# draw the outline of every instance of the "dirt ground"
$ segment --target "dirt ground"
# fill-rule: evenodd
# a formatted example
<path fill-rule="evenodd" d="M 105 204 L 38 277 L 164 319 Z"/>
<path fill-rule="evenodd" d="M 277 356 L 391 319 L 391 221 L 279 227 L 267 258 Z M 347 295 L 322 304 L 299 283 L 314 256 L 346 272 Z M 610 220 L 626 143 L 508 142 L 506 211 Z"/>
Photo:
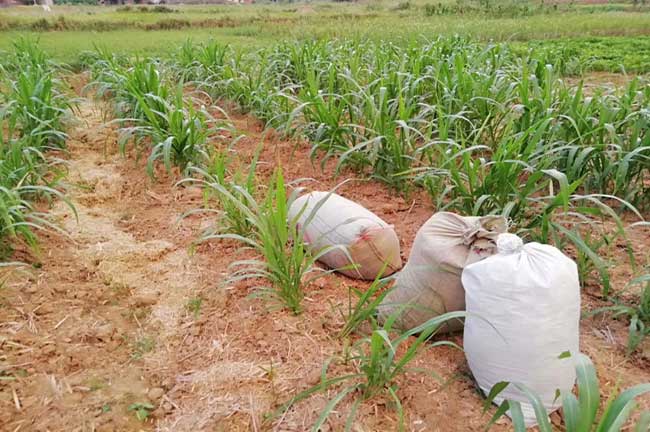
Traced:
<path fill-rule="evenodd" d="M 69 133 L 69 196 L 78 211 L 78 219 L 60 202 L 51 209 L 70 236 L 42 234 L 40 255 L 28 258 L 35 264 L 27 271 L 6 275 L 0 291 L 0 431 L 263 431 L 307 431 L 327 402 L 327 393 L 298 404 L 281 417 L 268 419 L 266 415 L 301 390 L 318 383 L 324 360 L 342 352 L 342 342 L 335 337 L 343 324 L 339 310 L 347 305 L 349 286 L 364 288 L 367 284 L 335 274 L 308 287 L 302 316 L 269 308 L 265 300 L 250 297 L 252 284 L 224 285 L 230 263 L 243 256 L 234 242 L 214 242 L 192 247 L 202 229 L 214 222 L 214 216 L 196 214 L 180 220 L 181 215 L 203 204 L 199 188 L 174 186 L 179 177 L 160 172 L 155 182 L 147 177 L 143 162 L 117 153 L 115 129 L 107 126 L 99 104 L 88 100 L 79 105 L 79 124 Z M 482 400 L 473 383 L 462 351 L 442 346 L 421 352 L 412 366 L 438 373 L 442 382 L 426 374 L 410 373 L 399 379 L 399 395 L 405 408 L 407 431 L 480 431 L 491 414 L 482 415 Z M 624 348 L 627 336 L 625 323 L 602 316 L 581 321 L 581 349 L 594 360 L 605 395 L 618 383 L 625 387 L 650 380 L 650 349 L 626 357 Z M 247 136 L 236 145 L 243 158 L 249 157 L 260 142 L 265 143 L 257 176 L 263 183 L 277 164 L 282 164 L 288 179 L 313 177 L 312 188 L 328 190 L 349 176 L 334 178 L 331 163 L 322 170 L 309 164 L 307 145 L 282 139 L 249 116 L 231 114 L 235 127 Z M 339 193 L 361 203 L 394 226 L 401 240 L 404 261 L 418 227 L 434 212 L 429 199 L 416 191 L 408 200 L 392 195 L 385 187 L 372 181 L 354 180 L 339 188 Z M 397 431 L 398 419 L 388 400 L 372 399 L 360 407 L 354 431 Z M 632 237 L 638 261 L 647 264 L 648 229 L 638 229 Z M 350 401 L 344 401 L 323 430 L 342 431 Z M 615 288 L 624 286 L 631 276 L 630 266 L 620 265 L 613 270 Z M 585 311 L 603 305 L 594 286 L 582 296 Z M 151 406 L 146 419 L 136 419 L 137 407 Z M 509 422 L 502 419 L 492 430 L 511 430 Z M 333 373 L 351 372 L 347 365 L 333 364 Z M 462 338 L 456 334 L 449 339 L 462 345 Z M 559 424 L 559 414 L 552 415 L 553 423 Z"/>

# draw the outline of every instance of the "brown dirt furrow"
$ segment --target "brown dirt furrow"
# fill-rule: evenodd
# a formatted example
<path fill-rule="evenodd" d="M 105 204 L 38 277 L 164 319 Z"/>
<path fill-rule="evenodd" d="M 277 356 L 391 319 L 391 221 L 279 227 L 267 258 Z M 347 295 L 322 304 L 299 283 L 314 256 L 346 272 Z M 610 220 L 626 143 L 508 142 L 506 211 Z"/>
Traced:
<path fill-rule="evenodd" d="M 137 215 L 143 203 L 130 198 L 129 179 L 123 169 L 126 161 L 115 153 L 115 132 L 105 127 L 98 107 L 90 102 L 83 102 L 78 115 L 80 122 L 72 132 L 69 142 L 69 197 L 76 209 L 78 217 L 74 217 L 64 203 L 58 203 L 51 211 L 70 235 L 69 239 L 46 234 L 42 240 L 42 267 L 28 276 L 14 276 L 7 286 L 6 308 L 2 310 L 2 369 L 9 378 L 0 389 L 0 398 L 5 405 L 0 411 L 1 430 L 130 430 L 149 429 L 151 425 L 138 421 L 129 406 L 135 403 L 161 405 L 161 391 L 152 389 L 162 385 L 149 377 L 146 357 L 154 352 L 158 343 L 176 332 L 176 328 L 185 311 L 185 302 L 198 285 L 197 271 L 187 250 L 166 239 L 152 235 L 146 239 L 138 238 L 125 227 L 127 213 Z"/>

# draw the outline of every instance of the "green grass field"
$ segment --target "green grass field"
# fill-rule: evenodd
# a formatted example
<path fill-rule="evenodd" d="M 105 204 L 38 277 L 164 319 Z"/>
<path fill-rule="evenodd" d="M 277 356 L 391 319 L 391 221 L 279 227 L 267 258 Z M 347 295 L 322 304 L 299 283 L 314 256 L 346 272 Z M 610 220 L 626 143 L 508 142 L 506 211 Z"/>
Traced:
<path fill-rule="evenodd" d="M 478 6 L 472 2 L 378 1 L 358 3 L 312 3 L 196 6 L 168 6 L 155 13 L 153 7 L 56 6 L 50 14 L 37 7 L 17 7 L 0 10 L 0 49 L 6 49 L 17 36 L 24 35 L 40 38 L 41 44 L 55 59 L 74 63 L 81 51 L 92 49 L 96 44 L 115 51 L 144 55 L 165 55 L 174 50 L 188 38 L 198 42 L 212 39 L 244 49 L 265 47 L 286 39 L 325 39 L 354 37 L 403 43 L 455 34 L 470 36 L 482 41 L 512 42 L 519 50 L 533 47 L 569 51 L 591 70 L 646 72 L 650 69 L 650 15 L 647 9 L 636 8 L 629 4 L 541 6 L 537 3 L 493 3 L 490 7 Z"/>

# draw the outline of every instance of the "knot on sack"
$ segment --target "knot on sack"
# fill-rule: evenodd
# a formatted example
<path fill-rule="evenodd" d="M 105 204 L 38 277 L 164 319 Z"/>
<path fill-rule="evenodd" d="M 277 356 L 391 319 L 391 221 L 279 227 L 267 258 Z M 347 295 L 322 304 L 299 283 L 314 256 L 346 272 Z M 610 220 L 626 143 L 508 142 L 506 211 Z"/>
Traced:
<path fill-rule="evenodd" d="M 463 240 L 463 244 L 467 246 L 471 246 L 475 241 L 478 235 L 482 228 L 481 227 L 480 223 L 478 223 L 466 229 L 462 234 Z"/>
<path fill-rule="evenodd" d="M 522 248 L 524 244 L 522 239 L 515 234 L 507 233 L 502 233 L 497 238 L 497 248 L 498 252 L 506 254 L 515 253 L 519 252 Z"/>

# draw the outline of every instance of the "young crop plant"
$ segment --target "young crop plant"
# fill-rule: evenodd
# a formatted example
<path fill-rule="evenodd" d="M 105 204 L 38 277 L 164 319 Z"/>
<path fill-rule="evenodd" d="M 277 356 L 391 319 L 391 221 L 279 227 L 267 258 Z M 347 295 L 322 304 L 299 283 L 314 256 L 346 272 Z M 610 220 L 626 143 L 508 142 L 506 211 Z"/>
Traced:
<path fill-rule="evenodd" d="M 571 181 L 566 174 L 553 168 L 554 164 L 546 158 L 548 149 L 534 144 L 540 141 L 545 129 L 550 127 L 550 121 L 544 120 L 532 124 L 530 128 L 518 134 L 506 134 L 499 145 L 495 148 L 463 142 L 435 142 L 430 148 L 435 167 L 411 171 L 416 175 L 416 180 L 425 186 L 439 209 L 445 209 L 473 215 L 499 214 L 509 219 L 514 231 L 535 241 L 546 243 L 553 241 L 559 248 L 570 242 L 577 251 L 583 277 L 593 268 L 599 272 L 603 295 L 607 297 L 610 292 L 609 272 L 606 264 L 596 253 L 605 245 L 601 242 L 592 242 L 580 232 L 582 228 L 591 229 L 592 225 L 605 219 L 615 222 L 617 230 L 609 240 L 619 236 L 625 238 L 624 225 L 617 211 L 626 210 L 641 218 L 635 207 L 620 198 L 604 194 L 580 194 L 584 178 Z"/>
<path fill-rule="evenodd" d="M 12 188 L 21 185 L 35 185 L 46 181 L 45 177 L 51 165 L 44 150 L 35 147 L 30 143 L 28 138 L 20 137 L 20 133 L 16 129 L 16 115 L 12 111 L 10 105 L 6 105 L 0 112 L 0 183 L 7 188 Z"/>
<path fill-rule="evenodd" d="M 149 403 L 134 403 L 129 405 L 127 409 L 129 411 L 133 411 L 137 419 L 142 422 L 146 421 L 151 413 L 156 407 Z"/>
<path fill-rule="evenodd" d="M 244 216 L 253 228 L 248 237 L 242 235 L 229 233 L 205 234 L 200 241 L 212 239 L 233 239 L 258 253 L 261 258 L 239 261 L 232 264 L 234 270 L 227 283 L 235 283 L 245 280 L 256 279 L 266 281 L 258 290 L 257 295 L 270 299 L 271 302 L 285 307 L 295 314 L 301 313 L 304 294 L 303 288 L 318 278 L 334 271 L 321 269 L 315 265 L 317 260 L 332 249 L 328 248 L 314 253 L 309 252 L 303 239 L 304 227 L 298 227 L 297 221 L 300 214 L 291 220 L 288 216 L 288 209 L 296 197 L 296 192 L 288 195 L 281 168 L 274 173 L 264 200 L 259 201 L 240 186 L 235 185 L 227 187 L 219 183 L 205 183 L 222 201 L 236 207 Z M 320 206 L 316 206 L 307 219 L 311 220 Z"/>
<path fill-rule="evenodd" d="M 205 43 L 196 45 L 189 38 L 181 47 L 177 55 L 178 61 L 178 70 L 175 71 L 175 75 L 180 77 L 182 81 L 196 82 L 200 84 L 202 79 L 207 78 L 211 78 L 220 79 L 223 67 L 226 62 L 226 58 L 233 54 L 230 46 L 221 44 L 213 40 Z"/>
<path fill-rule="evenodd" d="M 64 132 L 63 118 L 71 111 L 71 106 L 64 94 L 57 93 L 55 81 L 50 71 L 45 71 L 39 68 L 27 68 L 18 73 L 16 79 L 11 81 L 9 98 L 13 101 L 11 108 L 21 135 L 30 139 L 35 147 L 45 149 L 63 147 L 67 136 Z"/>
<path fill-rule="evenodd" d="M 143 141 L 151 141 L 151 149 L 147 165 L 149 174 L 153 176 L 155 162 L 161 160 L 168 171 L 175 165 L 185 174 L 190 166 L 201 165 L 207 156 L 206 143 L 209 136 L 217 132 L 216 121 L 203 106 L 197 109 L 196 102 L 191 98 L 186 100 L 183 93 L 184 89 L 182 81 L 174 88 L 169 86 L 163 77 L 167 72 L 163 70 L 162 66 L 153 61 L 138 61 L 131 67 L 126 67 L 112 55 L 100 52 L 97 62 L 101 67 L 96 67 L 97 73 L 94 85 L 100 95 L 110 95 L 115 101 L 116 113 L 127 116 L 116 120 L 122 125 L 119 143 L 121 151 L 124 153 L 129 142 L 134 140 L 138 154 L 143 151 Z"/>
<path fill-rule="evenodd" d="M 64 131 L 66 118 L 72 110 L 72 105 L 69 99 L 60 89 L 61 85 L 54 75 L 55 67 L 47 58 L 45 54 L 33 40 L 21 39 L 14 43 L 15 54 L 7 62 L 4 82 L 0 82 L 0 86 L 3 90 L 3 120 L 8 120 L 10 131 L 30 141 L 31 146 L 43 151 L 63 147 L 67 136 Z"/>
<path fill-rule="evenodd" d="M 399 418 L 398 430 L 404 431 L 404 414 L 401 401 L 398 395 L 398 378 L 407 372 L 424 372 L 409 366 L 422 349 L 446 345 L 462 349 L 451 342 L 445 341 L 430 342 L 441 325 L 450 320 L 460 319 L 465 316 L 465 312 L 450 312 L 431 319 L 425 323 L 391 339 L 392 327 L 396 315 L 388 319 L 382 328 L 376 328 L 370 335 L 359 340 L 342 357 L 328 359 L 323 365 L 320 383 L 298 394 L 280 408 L 276 414 L 281 415 L 297 403 L 317 393 L 324 393 L 336 387 L 336 393 L 329 401 L 310 430 L 317 432 L 326 421 L 335 411 L 338 404 L 348 397 L 355 398 L 345 422 L 345 431 L 352 430 L 359 406 L 365 401 L 378 397 L 389 399 Z M 328 368 L 334 360 L 354 366 L 355 372 L 333 377 L 328 376 Z"/>
<path fill-rule="evenodd" d="M 142 106 L 143 99 L 149 108 L 156 110 L 163 110 L 165 101 L 170 97 L 172 89 L 164 79 L 164 69 L 153 60 L 143 60 L 137 61 L 130 66 L 124 64 L 111 55 L 105 53 L 101 56 L 95 69 L 97 70 L 93 85 L 97 90 L 99 97 L 108 95 L 115 100 L 115 116 L 120 117 L 126 117 L 130 119 L 143 120 L 147 118 Z"/>
<path fill-rule="evenodd" d="M 230 147 L 225 151 L 216 150 L 212 152 L 205 166 L 192 168 L 192 174 L 196 174 L 204 188 L 205 208 L 197 211 L 200 212 L 208 211 L 216 213 L 219 218 L 216 228 L 211 228 L 209 233 L 227 233 L 239 235 L 243 237 L 249 237 L 253 234 L 254 226 L 246 214 L 238 205 L 227 199 L 220 199 L 220 192 L 210 185 L 219 185 L 226 189 L 231 194 L 241 200 L 246 200 L 246 195 L 257 198 L 258 186 L 256 179 L 256 173 L 260 153 L 262 149 L 261 144 L 250 162 L 247 173 L 243 173 L 240 169 L 234 167 L 235 161 Z M 209 209 L 213 199 L 217 201 L 217 209 Z M 189 178 L 187 182 L 193 182 Z"/>
<path fill-rule="evenodd" d="M 23 69 L 32 68 L 51 69 L 56 67 L 49 58 L 46 53 L 39 45 L 38 40 L 26 37 L 20 37 L 12 41 L 13 51 L 7 54 L 3 60 L 4 67 L 10 72 L 16 72 Z"/>
<path fill-rule="evenodd" d="M 162 161 L 168 172 L 173 166 L 177 166 L 183 174 L 187 174 L 190 167 L 202 165 L 207 158 L 207 141 L 209 137 L 223 129 L 206 109 L 190 96 L 185 98 L 183 80 L 173 87 L 169 83 L 172 73 L 161 63 L 150 60 L 138 60 L 130 66 L 106 51 L 98 51 L 97 60 L 91 61 L 94 77 L 93 86 L 99 96 L 108 96 L 115 101 L 115 113 L 121 117 L 116 120 L 121 126 L 119 142 L 120 150 L 125 154 L 128 143 L 133 142 L 139 156 L 143 152 L 149 152 L 147 168 L 149 174 L 153 177 L 155 162 Z"/>
<path fill-rule="evenodd" d="M 578 354 L 575 359 L 576 363 L 578 398 L 572 393 L 558 395 L 562 403 L 562 409 L 564 420 L 564 432 L 618 432 L 622 430 L 633 430 L 637 432 L 646 432 L 650 427 L 650 411 L 643 412 L 633 429 L 626 425 L 637 404 L 635 399 L 650 392 L 650 383 L 639 384 L 620 392 L 616 386 L 600 414 L 601 395 L 595 368 L 590 358 L 583 354 Z M 485 402 L 486 411 L 493 399 L 509 385 L 513 385 L 526 394 L 535 411 L 538 427 L 541 432 L 551 432 L 556 429 L 552 427 L 545 409 L 539 397 L 531 390 L 525 386 L 515 383 L 502 382 L 494 385 Z M 488 428 L 509 410 L 515 432 L 526 432 L 526 428 L 520 402 L 506 400 L 501 404 L 489 423 Z"/>
<path fill-rule="evenodd" d="M 31 204 L 22 198 L 19 190 L 0 187 L 0 260 L 3 261 L 11 253 L 11 247 L 7 240 L 15 240 L 19 237 L 26 242 L 32 248 L 36 248 L 36 237 L 32 229 L 33 227 L 28 219 L 30 214 L 34 214 Z"/>
<path fill-rule="evenodd" d="M 630 281 L 629 285 L 641 285 L 641 291 L 639 295 L 638 304 L 635 301 L 628 305 L 617 300 L 615 305 L 596 309 L 587 315 L 594 315 L 612 311 L 614 318 L 624 317 L 629 319 L 627 347 L 627 354 L 633 353 L 650 333 L 650 275 L 644 275 Z"/>
<path fill-rule="evenodd" d="M 172 164 L 179 167 L 182 172 L 186 172 L 189 165 L 199 165 L 207 156 L 205 149 L 208 137 L 216 130 L 210 125 L 215 121 L 205 109 L 195 109 L 192 102 L 187 103 L 183 100 L 182 89 L 179 85 L 175 102 L 166 105 L 166 111 L 161 115 L 149 110 L 143 102 L 143 108 L 154 132 L 153 136 L 158 142 L 153 148 L 148 161 L 148 171 L 153 176 L 153 163 L 159 159 L 163 159 L 165 167 L 169 172 Z M 167 130 L 162 129 L 163 125 L 167 125 Z"/>
<path fill-rule="evenodd" d="M 76 215 L 76 210 L 69 200 L 59 191 L 54 188 L 56 176 L 45 183 L 44 179 L 50 168 L 50 162 L 40 150 L 32 147 L 22 139 L 4 141 L 0 132 L 0 261 L 11 252 L 11 243 L 20 240 L 25 242 L 32 250 L 37 251 L 37 237 L 34 230 L 46 230 L 66 235 L 64 231 L 56 225 L 46 213 L 38 211 L 33 205 L 34 201 L 44 198 L 50 199 L 55 198 L 60 199 L 66 203 Z"/>
<path fill-rule="evenodd" d="M 55 67 L 33 40 L 22 39 L 14 43 L 15 52 L 4 65 L 4 82 L 0 82 L 0 88 L 8 90 L 0 94 L 0 260 L 9 256 L 14 242 L 21 241 L 37 252 L 36 230 L 48 230 L 65 234 L 46 214 L 37 210 L 33 203 L 38 200 L 55 198 L 62 199 L 74 212 L 74 208 L 56 188 L 64 169 L 57 168 L 63 163 L 48 151 L 64 147 L 66 135 L 64 131 L 64 117 L 70 112 L 71 104 L 65 95 L 58 90 L 59 85 L 54 76 Z"/>
<path fill-rule="evenodd" d="M 365 290 L 360 290 L 353 287 L 349 287 L 347 313 L 343 313 L 345 323 L 339 334 L 339 338 L 343 339 L 349 337 L 352 333 L 356 332 L 363 323 L 369 322 L 373 330 L 378 327 L 376 318 L 377 314 L 377 309 L 390 290 L 388 286 L 393 277 L 381 278 L 386 268 L 387 264 L 384 265 L 371 285 Z M 357 298 L 356 302 L 353 306 L 353 295 Z"/>
<path fill-rule="evenodd" d="M 134 138 L 148 137 L 153 145 L 148 160 L 147 167 L 148 173 L 153 177 L 155 162 L 161 160 L 168 172 L 174 166 L 178 167 L 182 173 L 187 173 L 190 166 L 199 166 L 208 158 L 207 149 L 207 141 L 210 136 L 223 129 L 216 126 L 216 121 L 203 107 L 196 109 L 193 100 L 185 101 L 183 94 L 183 88 L 180 83 L 176 89 L 175 98 L 170 101 L 150 96 L 136 96 L 139 108 L 142 112 L 144 117 L 140 120 L 133 120 L 134 126 L 123 128 L 119 141 L 121 151 L 125 153 L 127 143 Z"/>

